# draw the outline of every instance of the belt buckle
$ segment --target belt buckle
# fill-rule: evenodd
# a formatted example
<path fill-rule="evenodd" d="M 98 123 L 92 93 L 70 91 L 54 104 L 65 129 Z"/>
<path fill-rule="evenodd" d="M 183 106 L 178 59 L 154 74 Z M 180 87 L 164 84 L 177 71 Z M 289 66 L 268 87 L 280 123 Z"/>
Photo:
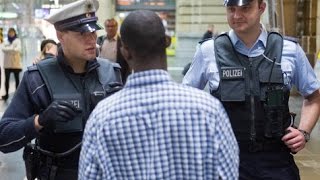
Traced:
<path fill-rule="evenodd" d="M 263 143 L 259 143 L 255 141 L 251 141 L 250 145 L 249 146 L 249 152 L 256 152 L 264 150 L 263 149 Z"/>

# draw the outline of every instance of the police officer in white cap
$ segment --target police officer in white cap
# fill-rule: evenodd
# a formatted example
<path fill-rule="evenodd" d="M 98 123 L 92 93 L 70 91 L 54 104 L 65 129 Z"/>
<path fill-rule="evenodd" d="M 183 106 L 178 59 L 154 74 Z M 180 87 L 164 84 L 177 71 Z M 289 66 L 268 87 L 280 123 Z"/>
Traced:
<path fill-rule="evenodd" d="M 7 153 L 19 150 L 25 146 L 24 157 L 28 179 L 55 180 L 61 179 L 76 180 L 77 178 L 78 162 L 83 132 L 86 121 L 94 107 L 100 100 L 121 88 L 120 65 L 96 58 L 96 30 L 102 29 L 97 23 L 97 17 L 94 15 L 99 5 L 97 0 L 80 0 L 64 6 L 46 19 L 55 26 L 57 36 L 61 44 L 57 57 L 42 61 L 38 64 L 30 67 L 26 71 L 20 84 L 0 123 L 0 151 Z M 35 145 L 29 142 L 36 138 Z"/>
<path fill-rule="evenodd" d="M 231 30 L 215 38 L 200 43 L 195 54 L 193 62 L 183 80 L 184 84 L 203 89 L 208 81 L 211 94 L 221 100 L 228 114 L 240 148 L 240 180 L 262 179 L 287 180 L 300 180 L 299 171 L 294 161 L 293 154 L 297 153 L 303 149 L 310 138 L 310 134 L 319 117 L 320 109 L 320 95 L 319 91 L 320 85 L 314 72 L 304 52 L 298 43 L 275 32 L 268 32 L 260 22 L 260 18 L 266 9 L 266 2 L 262 0 L 225 0 L 227 19 Z M 298 91 L 303 95 L 304 99 L 301 111 L 301 119 L 295 128 L 293 121 L 293 116 L 290 112 L 288 103 L 290 90 L 293 85 L 297 87 Z"/>

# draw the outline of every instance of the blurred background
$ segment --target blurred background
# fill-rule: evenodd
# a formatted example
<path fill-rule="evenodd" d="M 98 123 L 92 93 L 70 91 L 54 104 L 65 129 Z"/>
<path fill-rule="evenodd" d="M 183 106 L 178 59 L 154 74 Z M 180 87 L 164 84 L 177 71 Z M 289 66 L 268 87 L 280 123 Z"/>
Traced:
<path fill-rule="evenodd" d="M 98 15 L 100 24 L 103 24 L 105 19 L 114 17 L 120 23 L 130 11 L 138 9 L 149 9 L 157 12 L 162 19 L 167 29 L 167 34 L 172 37 L 172 43 L 167 52 L 169 56 L 190 60 L 195 50 L 195 46 L 202 36 L 209 24 L 213 24 L 217 33 L 227 31 L 228 27 L 225 16 L 225 9 L 223 6 L 223 0 L 99 0 L 100 4 Z M 307 54 L 312 65 L 315 64 L 316 55 L 320 45 L 319 37 L 320 33 L 320 22 L 319 18 L 320 10 L 320 3 L 316 0 L 265 0 L 268 4 L 268 8 L 263 17 L 262 22 L 269 30 L 275 30 L 298 40 Z M 72 2 L 73 0 L 0 0 L 0 26 L 3 30 L 5 38 L 8 27 L 13 27 L 17 29 L 20 37 L 23 41 L 24 47 L 24 57 L 26 57 L 34 51 L 33 46 L 38 51 L 35 39 L 51 38 L 56 39 L 54 30 L 52 26 L 43 20 L 49 13 L 54 11 L 65 4 Z M 104 33 L 104 30 L 97 33 L 100 34 Z"/>
<path fill-rule="evenodd" d="M 166 28 L 166 32 L 171 38 L 171 44 L 167 49 L 169 72 L 175 81 L 180 82 L 183 76 L 181 73 L 185 65 L 192 61 L 197 43 L 201 40 L 203 35 L 207 30 L 209 25 L 214 25 L 214 33 L 218 34 L 229 30 L 225 14 L 225 8 L 223 5 L 223 0 L 99 0 L 100 6 L 97 15 L 102 26 L 105 19 L 114 18 L 118 21 L 120 25 L 129 12 L 138 9 L 146 9 L 154 11 L 161 17 Z M 46 22 L 44 19 L 47 15 L 66 4 L 75 0 L 0 0 L 0 38 L 7 38 L 7 31 L 9 27 L 13 27 L 18 31 L 18 36 L 22 41 L 23 71 L 28 66 L 32 65 L 32 62 L 39 53 L 41 41 L 46 38 L 57 40 L 53 26 Z M 261 21 L 264 26 L 269 30 L 277 31 L 299 42 L 306 53 L 310 63 L 315 69 L 316 73 L 320 76 L 320 66 L 318 52 L 320 48 L 320 1 L 316 0 L 264 0 L 268 4 L 267 9 Z M 318 122 L 311 135 L 312 139 L 304 150 L 295 156 L 303 180 L 320 180 L 320 126 Z M 24 179 L 25 175 L 24 166 L 20 149 L 18 152 L 7 154 L 0 153 L 0 180 Z M 290 96 L 290 109 L 298 114 L 297 119 L 299 119 L 299 111 L 301 107 L 302 97 L 296 94 L 296 96 Z M 0 117 L 10 101 L 6 102 L 0 100 Z M 2 69 L 2 53 L 0 50 L 0 65 Z M 2 95 L 4 85 L 2 80 L 0 95 Z M 105 34 L 105 30 L 100 30 L 97 35 Z M 8 91 L 14 93 L 14 88 Z"/>

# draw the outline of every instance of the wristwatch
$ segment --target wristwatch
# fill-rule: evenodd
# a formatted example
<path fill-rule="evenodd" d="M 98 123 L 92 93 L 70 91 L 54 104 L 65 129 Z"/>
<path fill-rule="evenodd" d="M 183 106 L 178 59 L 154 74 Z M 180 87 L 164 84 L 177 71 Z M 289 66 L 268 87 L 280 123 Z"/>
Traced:
<path fill-rule="evenodd" d="M 303 135 L 305 139 L 306 143 L 307 142 L 310 140 L 310 133 L 309 133 L 305 131 L 306 130 L 298 129 Z"/>

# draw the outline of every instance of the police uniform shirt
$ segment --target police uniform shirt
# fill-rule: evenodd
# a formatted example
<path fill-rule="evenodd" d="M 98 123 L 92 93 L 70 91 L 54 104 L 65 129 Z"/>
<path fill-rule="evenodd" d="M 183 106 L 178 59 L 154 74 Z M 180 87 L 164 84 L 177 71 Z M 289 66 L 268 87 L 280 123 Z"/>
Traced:
<path fill-rule="evenodd" d="M 320 88 L 319 82 L 304 52 L 299 44 L 288 40 L 284 40 L 283 50 L 282 53 L 281 68 L 283 72 L 284 82 L 289 90 L 294 84 L 296 86 L 298 91 L 304 96 L 310 95 L 311 93 Z M 193 62 L 189 70 L 181 83 L 201 89 L 204 89 L 208 82 L 210 91 L 216 90 L 219 85 L 220 77 L 216 62 L 214 47 L 214 40 L 209 40 L 198 45 Z M 237 52 L 250 57 L 255 57 L 264 53 L 267 41 L 268 34 L 264 27 L 261 24 L 261 33 L 259 37 L 252 47 L 253 48 L 247 48 L 243 42 L 239 39 L 233 30 L 229 30 L 228 34 L 234 47 Z M 275 65 L 281 65 L 276 63 Z"/>

